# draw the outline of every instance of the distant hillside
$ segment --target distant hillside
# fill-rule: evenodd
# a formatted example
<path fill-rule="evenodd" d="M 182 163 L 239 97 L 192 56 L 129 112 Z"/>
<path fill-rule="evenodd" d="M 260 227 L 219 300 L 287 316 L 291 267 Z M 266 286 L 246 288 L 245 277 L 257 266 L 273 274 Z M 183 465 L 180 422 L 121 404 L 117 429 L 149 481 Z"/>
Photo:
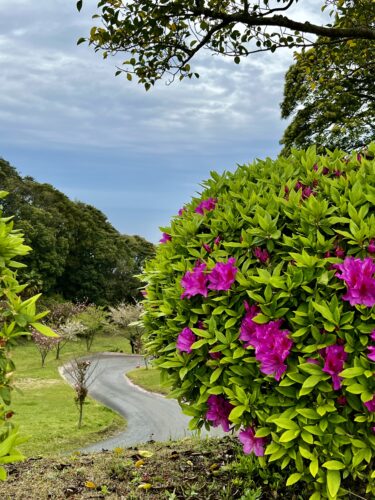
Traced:
<path fill-rule="evenodd" d="M 16 227 L 24 232 L 27 244 L 31 246 L 34 251 L 22 260 L 28 267 L 19 271 L 21 276 L 31 282 L 34 288 L 48 295 L 59 294 L 68 300 L 86 299 L 97 304 L 112 304 L 139 296 L 140 282 L 133 276 L 141 271 L 145 260 L 154 254 L 153 244 L 138 236 L 121 235 L 109 222 L 104 214 L 94 207 L 80 202 L 74 202 L 51 185 L 36 182 L 32 177 L 21 177 L 15 168 L 0 157 L 0 190 L 8 191 L 9 195 L 2 201 L 3 216 L 14 216 Z"/>

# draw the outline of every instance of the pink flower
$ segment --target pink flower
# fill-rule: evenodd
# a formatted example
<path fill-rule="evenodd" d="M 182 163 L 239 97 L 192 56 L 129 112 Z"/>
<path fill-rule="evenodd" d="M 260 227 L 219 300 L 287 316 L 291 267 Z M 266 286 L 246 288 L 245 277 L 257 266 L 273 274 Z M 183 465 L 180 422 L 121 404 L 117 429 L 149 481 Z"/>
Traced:
<path fill-rule="evenodd" d="M 162 238 L 158 241 L 161 243 L 165 243 L 171 240 L 172 239 L 170 235 L 166 233 L 162 233 Z"/>
<path fill-rule="evenodd" d="M 214 241 L 214 245 L 218 246 L 219 244 L 220 246 L 221 238 L 220 236 L 219 236 L 217 236 Z"/>
<path fill-rule="evenodd" d="M 182 330 L 178 336 L 176 344 L 177 350 L 178 348 L 180 352 L 185 352 L 190 353 L 192 352 L 191 345 L 196 341 L 196 337 L 195 335 L 190 328 L 187 327 Z"/>
<path fill-rule="evenodd" d="M 316 171 L 318 171 L 318 165 L 316 164 L 313 165 L 313 170 Z"/>
<path fill-rule="evenodd" d="M 212 250 L 209 244 L 205 243 L 203 243 L 203 248 L 209 253 L 211 253 Z"/>
<path fill-rule="evenodd" d="M 206 199 L 208 200 L 202 200 L 200 204 L 196 207 L 195 212 L 200 214 L 203 215 L 204 215 L 204 211 L 210 211 L 214 210 L 217 202 L 217 199 L 211 198 Z"/>
<path fill-rule="evenodd" d="M 254 250 L 254 254 L 257 259 L 262 263 L 266 263 L 269 258 L 269 255 L 267 250 L 265 249 L 263 250 L 259 247 L 255 247 Z"/>
<path fill-rule="evenodd" d="M 350 302 L 351 305 L 362 304 L 368 307 L 375 305 L 375 280 L 373 276 L 375 272 L 375 264 L 371 258 L 366 258 L 362 260 L 358 258 L 351 257 L 347 257 L 342 264 L 335 264 L 335 268 L 342 272 L 340 273 L 342 274 L 336 273 L 336 277 L 345 281 L 347 287 L 347 291 L 346 295 L 343 295 L 342 299 Z"/>
<path fill-rule="evenodd" d="M 229 422 L 228 417 L 233 408 L 233 405 L 229 403 L 226 399 L 221 396 L 210 395 L 207 402 L 208 406 L 208 410 L 206 413 L 206 419 L 212 422 L 214 427 L 221 425 L 224 431 L 227 432 L 229 431 Z"/>
<path fill-rule="evenodd" d="M 343 345 L 336 345 L 325 347 L 325 352 L 323 356 L 325 362 L 324 366 L 322 370 L 327 373 L 331 375 L 333 384 L 333 389 L 336 390 L 340 389 L 341 383 L 342 378 L 337 375 L 343 370 L 344 364 L 347 358 L 347 354 L 344 349 Z"/>
<path fill-rule="evenodd" d="M 303 189 L 304 185 L 299 181 L 298 180 L 295 186 L 295 188 L 298 192 L 298 190 Z"/>
<path fill-rule="evenodd" d="M 238 270 L 236 266 L 235 267 L 236 259 L 234 258 L 229 258 L 227 263 L 218 262 L 214 267 L 208 276 L 209 283 L 208 288 L 214 290 L 229 290 L 234 282 L 236 274 Z"/>
<path fill-rule="evenodd" d="M 374 362 L 375 362 L 375 346 L 369 346 L 368 349 L 369 353 L 367 355 L 370 360 Z"/>
<path fill-rule="evenodd" d="M 334 176 L 339 177 L 341 177 L 343 174 L 343 172 L 339 170 L 335 170 L 334 172 Z"/>
<path fill-rule="evenodd" d="M 242 321 L 241 326 L 239 339 L 244 342 L 244 347 L 249 347 L 256 338 L 256 328 L 257 324 L 251 320 L 260 313 L 260 309 L 255 305 L 249 306 L 245 300 L 244 304 L 246 311 L 246 313 Z"/>
<path fill-rule="evenodd" d="M 309 197 L 314 194 L 312 189 L 310 189 L 312 188 L 308 186 L 304 188 L 302 194 L 302 198 L 305 199 Z"/>
<path fill-rule="evenodd" d="M 257 456 L 264 456 L 264 447 L 266 444 L 266 438 L 259 438 L 255 437 L 255 433 L 253 428 L 250 427 L 240 432 L 238 437 L 240 441 L 243 445 L 243 450 L 245 454 L 249 454 L 253 452 Z"/>
<path fill-rule="evenodd" d="M 372 400 L 365 402 L 364 404 L 368 410 L 368 411 L 373 412 L 375 412 L 375 394 L 372 399 Z"/>
<path fill-rule="evenodd" d="M 322 173 L 324 174 L 322 175 L 328 175 L 329 173 L 330 172 L 328 167 L 323 167 Z"/>
<path fill-rule="evenodd" d="M 309 358 L 305 361 L 307 361 L 307 363 L 309 363 L 317 365 L 321 364 L 318 362 L 320 361 L 314 358 Z"/>
<path fill-rule="evenodd" d="M 375 329 L 371 332 L 370 337 L 374 342 L 375 340 Z"/>
<path fill-rule="evenodd" d="M 205 273 L 206 265 L 205 263 L 195 265 L 192 271 L 187 271 L 184 276 L 181 280 L 181 285 L 185 290 L 181 296 L 181 300 L 186 297 L 189 298 L 196 295 L 202 295 L 206 297 L 208 293 L 207 286 L 208 279 Z"/>
<path fill-rule="evenodd" d="M 184 206 L 182 209 L 181 207 L 178 211 L 178 216 L 182 216 L 183 214 L 186 210 L 186 209 Z"/>
<path fill-rule="evenodd" d="M 345 256 L 345 250 L 340 247 L 338 247 L 335 249 L 335 253 L 336 257 L 340 258 L 344 258 Z"/>
<path fill-rule="evenodd" d="M 255 347 L 255 357 L 260 363 L 260 371 L 267 375 L 273 375 L 278 382 L 288 366 L 284 363 L 289 354 L 293 343 L 288 336 L 290 332 L 287 330 L 280 330 L 281 320 L 266 323 L 261 325 L 256 324 L 255 329 L 255 334 L 251 336 L 248 345 Z"/>
<path fill-rule="evenodd" d="M 371 239 L 367 248 L 367 251 L 372 254 L 374 254 L 375 252 L 375 240 L 373 239 Z"/>
<path fill-rule="evenodd" d="M 141 293 L 143 297 L 147 297 L 147 290 L 141 290 Z"/>
<path fill-rule="evenodd" d="M 357 161 L 361 163 L 362 159 L 362 155 L 359 153 L 357 153 Z"/>
<path fill-rule="evenodd" d="M 325 251 L 324 258 L 330 258 L 331 256 L 331 255 L 330 251 L 327 251 L 326 253 Z"/>

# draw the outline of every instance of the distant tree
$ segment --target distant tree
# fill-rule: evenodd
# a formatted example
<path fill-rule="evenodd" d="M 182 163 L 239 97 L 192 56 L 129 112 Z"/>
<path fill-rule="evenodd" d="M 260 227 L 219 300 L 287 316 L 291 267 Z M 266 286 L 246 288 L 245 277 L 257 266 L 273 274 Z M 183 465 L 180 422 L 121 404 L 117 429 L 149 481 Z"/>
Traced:
<path fill-rule="evenodd" d="M 110 315 L 110 319 L 119 327 L 125 331 L 130 343 L 132 353 L 140 353 L 142 344 L 141 343 L 141 336 L 143 332 L 143 328 L 139 322 L 143 309 L 142 305 L 139 303 L 135 304 L 136 305 L 123 303 L 115 307 L 109 307 Z"/>
<path fill-rule="evenodd" d="M 87 301 L 101 305 L 113 304 L 125 301 L 131 301 L 138 295 L 141 282 L 133 276 L 140 272 L 144 259 L 153 252 L 153 245 L 140 237 L 121 235 L 109 222 L 104 214 L 92 206 L 79 202 L 74 202 L 48 184 L 40 184 L 30 177 L 22 177 L 4 160 L 0 160 L 0 189 L 6 189 L 12 193 L 3 202 L 4 215 L 14 215 L 18 225 L 25 233 L 26 242 L 35 249 L 32 255 L 25 256 L 24 260 L 28 267 L 25 271 L 20 271 L 21 277 L 33 285 L 32 289 L 49 295 L 60 294 L 63 298 L 73 301 Z"/>
<path fill-rule="evenodd" d="M 86 328 L 80 320 L 68 319 L 65 323 L 61 324 L 57 330 L 60 338 L 56 348 L 56 360 L 60 359 L 60 355 L 63 348 L 70 342 L 76 341 L 78 340 L 78 336 L 84 334 Z"/>
<path fill-rule="evenodd" d="M 88 305 L 83 312 L 79 313 L 74 319 L 82 324 L 84 328 L 79 334 L 80 337 L 84 338 L 86 345 L 87 351 L 90 351 L 94 340 L 95 336 L 104 329 L 107 324 L 107 314 L 102 307 L 97 306 L 93 305 Z"/>
<path fill-rule="evenodd" d="M 199 76 L 190 64 L 196 55 L 204 49 L 211 53 L 233 58 L 236 64 L 243 58 L 256 52 L 274 51 L 280 48 L 311 47 L 321 43 L 321 37 L 339 44 L 346 50 L 348 40 L 375 40 L 374 18 L 375 6 L 373 0 L 323 0 L 316 2 L 317 13 L 323 8 L 329 8 L 332 20 L 324 25 L 314 24 L 308 18 L 303 21 L 297 20 L 298 12 L 295 8 L 299 0 L 265 0 L 261 1 L 235 0 L 165 0 L 161 1 L 149 0 L 134 1 L 110 0 L 99 0 L 98 7 L 99 26 L 92 27 L 88 41 L 97 51 L 102 51 L 104 58 L 117 53 L 126 53 L 126 59 L 116 73 L 125 72 L 130 81 L 133 74 L 147 90 L 166 74 L 180 79 Z M 83 0 L 78 0 L 77 9 L 82 9 Z M 293 7 L 296 13 L 290 14 Z M 85 42 L 83 37 L 78 43 Z"/>
<path fill-rule="evenodd" d="M 39 332 L 33 328 L 32 333 L 32 337 L 35 345 L 40 354 L 41 358 L 41 365 L 43 369 L 45 366 L 45 361 L 47 356 L 49 352 L 56 348 L 56 347 L 60 341 L 60 337 L 48 337 L 43 335 Z"/>
<path fill-rule="evenodd" d="M 374 83 L 375 65 L 375 42 L 366 42 L 362 40 L 348 41 L 344 50 L 337 44 L 330 43 L 326 40 L 327 45 L 323 45 L 300 54 L 296 54 L 296 63 L 290 67 L 286 75 L 284 91 L 284 99 L 281 105 L 282 118 L 293 118 L 286 129 L 280 142 L 284 145 L 283 154 L 288 155 L 292 147 L 305 148 L 314 143 L 320 150 L 337 148 L 347 150 L 362 148 L 375 139 L 375 87 Z"/>

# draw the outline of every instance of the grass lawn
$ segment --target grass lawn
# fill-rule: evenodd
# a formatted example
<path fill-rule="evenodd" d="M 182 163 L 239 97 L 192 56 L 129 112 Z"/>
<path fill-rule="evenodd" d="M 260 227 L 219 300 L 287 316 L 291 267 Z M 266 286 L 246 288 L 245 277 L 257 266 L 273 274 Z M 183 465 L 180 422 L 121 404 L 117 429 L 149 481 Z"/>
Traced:
<path fill-rule="evenodd" d="M 80 341 L 67 344 L 61 353 L 61 360 L 55 360 L 55 351 L 50 352 L 47 357 L 44 368 L 42 368 L 40 355 L 32 341 L 24 341 L 12 351 L 12 357 L 16 365 L 15 382 L 20 391 L 14 391 L 11 408 L 16 412 L 12 419 L 14 423 L 19 424 L 22 435 L 31 437 L 28 441 L 20 446 L 20 450 L 28 456 L 45 455 L 72 450 L 104 438 L 116 430 L 125 426 L 125 420 L 117 414 L 89 398 L 85 404 L 83 425 L 81 429 L 77 429 L 78 412 L 74 401 L 75 391 L 62 380 L 58 372 L 58 367 L 75 357 L 79 357 L 87 354 L 84 342 Z M 101 335 L 95 339 L 91 352 L 116 351 L 130 352 L 129 342 L 122 337 Z"/>
<path fill-rule="evenodd" d="M 170 391 L 170 386 L 165 384 L 161 382 L 160 373 L 159 369 L 155 368 L 139 368 L 127 373 L 126 376 L 135 384 L 149 391 L 163 394 L 167 395 Z"/>

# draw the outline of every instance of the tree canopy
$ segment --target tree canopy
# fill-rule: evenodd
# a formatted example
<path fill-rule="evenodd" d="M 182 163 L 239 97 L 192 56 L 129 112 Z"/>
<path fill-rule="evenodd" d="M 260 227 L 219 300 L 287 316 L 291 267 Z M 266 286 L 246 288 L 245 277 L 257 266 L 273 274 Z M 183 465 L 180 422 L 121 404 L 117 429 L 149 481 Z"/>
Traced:
<path fill-rule="evenodd" d="M 114 304 L 125 301 L 134 301 L 134 297 L 140 297 L 139 289 L 142 283 L 133 276 L 140 273 L 145 259 L 153 255 L 154 246 L 139 236 L 122 235 L 110 224 L 105 215 L 94 207 L 80 202 L 74 202 L 51 185 L 39 183 L 30 177 L 22 178 L 12 166 L 4 160 L 0 159 L 0 188 L 9 192 L 9 196 L 2 200 L 3 212 L 6 216 L 14 215 L 18 227 L 25 233 L 25 242 L 33 248 L 33 252 L 22 259 L 28 266 L 26 270 L 20 270 L 37 291 L 41 291 L 46 294 L 59 294 L 70 300 L 86 300 L 98 304 Z"/>
<path fill-rule="evenodd" d="M 375 87 L 374 83 L 375 63 L 375 41 L 361 40 L 348 40 L 344 45 L 319 39 L 319 43 L 314 47 L 299 54 L 295 54 L 296 63 L 290 67 L 286 75 L 281 113 L 283 118 L 293 117 L 292 121 L 286 129 L 281 142 L 284 146 L 283 154 L 289 154 L 291 147 L 302 148 L 314 143 L 321 148 L 338 149 L 354 149 L 361 148 L 375 139 Z"/>
<path fill-rule="evenodd" d="M 203 49 L 208 49 L 211 53 L 229 56 L 237 63 L 244 57 L 256 52 L 274 51 L 280 48 L 310 47 L 333 42 L 347 48 L 347 42 L 359 40 L 375 40 L 375 3 L 371 0 L 325 0 L 317 3 L 317 8 L 329 9 L 331 21 L 324 25 L 299 20 L 303 4 L 297 0 L 260 0 L 256 1 L 240 0 L 142 0 L 138 1 L 102 0 L 98 2 L 98 12 L 92 17 L 100 19 L 100 25 L 92 28 L 87 41 L 98 51 L 102 51 L 103 57 L 124 52 L 127 58 L 116 73 L 125 72 L 131 81 L 133 73 L 147 89 L 166 74 L 173 78 L 200 76 L 190 67 L 194 56 Z M 77 5 L 78 11 L 82 8 L 83 0 L 78 0 Z M 87 40 L 81 37 L 78 44 Z"/>

